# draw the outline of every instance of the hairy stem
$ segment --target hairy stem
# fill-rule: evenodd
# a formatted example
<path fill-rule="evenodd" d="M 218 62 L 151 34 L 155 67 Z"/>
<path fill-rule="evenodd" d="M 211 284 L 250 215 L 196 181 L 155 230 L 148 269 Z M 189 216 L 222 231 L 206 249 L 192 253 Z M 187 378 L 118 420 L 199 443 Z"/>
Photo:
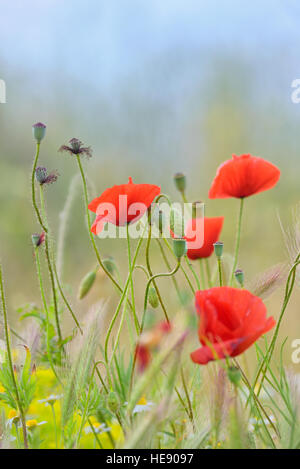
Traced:
<path fill-rule="evenodd" d="M 26 425 L 25 415 L 21 401 L 18 386 L 16 377 L 14 371 L 10 344 L 9 331 L 7 312 L 4 289 L 3 277 L 1 263 L 0 265 L 0 286 L 2 306 L 4 322 L 4 326 L 6 346 L 9 367 L 14 389 L 17 406 L 19 411 L 22 425 L 23 436 L 24 444 L 24 448 L 28 450 L 28 441 Z"/>

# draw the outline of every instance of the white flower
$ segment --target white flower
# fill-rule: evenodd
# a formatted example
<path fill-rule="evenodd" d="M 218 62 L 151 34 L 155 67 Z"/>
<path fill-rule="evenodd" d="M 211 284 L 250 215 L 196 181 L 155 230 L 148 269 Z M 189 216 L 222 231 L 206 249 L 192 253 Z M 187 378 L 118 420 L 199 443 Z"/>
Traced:
<path fill-rule="evenodd" d="M 97 422 L 93 423 L 92 425 L 95 433 L 100 434 L 108 432 L 112 429 L 111 428 L 106 426 L 105 424 L 101 424 Z M 85 429 L 85 433 L 88 434 L 94 431 L 89 427 L 86 427 Z"/>
<path fill-rule="evenodd" d="M 45 406 L 52 405 L 54 405 L 55 402 L 63 397 L 63 395 L 53 395 L 53 394 L 44 399 L 37 401 L 40 403 L 45 403 Z"/>

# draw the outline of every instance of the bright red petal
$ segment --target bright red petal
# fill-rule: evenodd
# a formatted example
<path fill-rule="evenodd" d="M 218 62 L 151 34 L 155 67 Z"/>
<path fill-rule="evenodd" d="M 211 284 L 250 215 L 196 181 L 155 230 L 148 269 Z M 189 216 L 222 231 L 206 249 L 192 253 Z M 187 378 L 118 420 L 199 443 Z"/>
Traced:
<path fill-rule="evenodd" d="M 280 177 L 280 170 L 273 164 L 261 158 L 250 155 L 243 155 L 239 156 L 233 155 L 232 159 L 225 162 L 218 168 L 217 173 L 209 192 L 209 198 L 213 199 L 218 198 L 227 198 L 231 197 L 240 198 L 247 197 L 261 192 L 270 189 L 276 185 Z"/>
<path fill-rule="evenodd" d="M 189 259 L 194 260 L 201 258 L 207 258 L 212 254 L 214 249 L 213 244 L 218 241 L 223 225 L 224 221 L 224 217 L 211 217 L 213 218 L 204 217 L 203 223 L 196 224 L 202 220 L 200 219 L 195 219 L 188 222 L 185 230 L 188 250 L 187 255 Z M 204 227 L 204 233 L 197 233 L 197 230 L 203 230 Z"/>

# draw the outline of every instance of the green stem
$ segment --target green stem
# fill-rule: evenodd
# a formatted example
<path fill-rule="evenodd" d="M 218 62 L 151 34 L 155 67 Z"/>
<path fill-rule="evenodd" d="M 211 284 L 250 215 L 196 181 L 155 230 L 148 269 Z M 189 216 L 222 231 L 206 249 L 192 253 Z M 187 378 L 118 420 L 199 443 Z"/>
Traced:
<path fill-rule="evenodd" d="M 160 240 L 161 239 L 157 239 L 157 242 L 159 246 L 163 259 L 168 270 L 171 270 L 171 266 L 166 255 Z M 180 302 L 182 301 L 181 295 L 176 277 L 173 276 L 172 279 L 174 286 Z M 148 276 L 148 273 L 147 274 Z"/>
<path fill-rule="evenodd" d="M 36 202 L 35 185 L 35 173 L 39 157 L 40 147 L 40 143 L 37 143 L 36 149 L 36 153 L 32 170 L 31 181 L 31 189 L 32 201 L 34 209 L 40 225 L 43 230 L 47 233 L 48 229 L 45 224 L 44 224 Z"/>
<path fill-rule="evenodd" d="M 221 257 L 218 257 L 217 260 L 218 265 L 219 279 L 219 284 L 221 288 L 223 284 L 222 277 L 222 262 Z"/>
<path fill-rule="evenodd" d="M 58 437 L 57 428 L 56 417 L 55 413 L 54 404 L 51 404 L 50 403 L 52 412 L 53 420 L 55 435 L 56 449 L 58 449 Z"/>
<path fill-rule="evenodd" d="M 60 325 L 58 307 L 57 302 L 56 289 L 53 271 L 50 256 L 50 249 L 48 235 L 49 230 L 48 225 L 46 212 L 44 199 L 43 188 L 40 184 L 40 197 L 41 207 L 44 219 L 45 225 L 47 228 L 47 234 L 45 234 L 45 251 L 47 263 L 48 268 L 49 272 L 51 287 L 52 291 L 53 301 L 55 320 L 57 332 L 60 344 L 61 345 L 63 340 L 62 338 L 62 334 Z"/>
<path fill-rule="evenodd" d="M 205 258 L 205 262 L 207 278 L 209 287 L 210 288 L 212 287 L 211 274 L 210 269 L 209 262 L 208 258 Z"/>
<path fill-rule="evenodd" d="M 87 221 L 90 240 L 96 256 L 98 262 L 100 266 L 118 290 L 122 293 L 124 292 L 121 287 L 110 272 L 107 269 L 103 263 L 92 232 L 91 231 L 91 222 L 90 213 L 88 207 L 89 201 L 88 196 L 87 185 L 83 169 L 79 155 L 77 155 L 77 160 L 82 180 L 83 186 L 84 198 L 85 206 L 85 210 Z M 131 309 L 133 305 L 129 302 Z"/>
<path fill-rule="evenodd" d="M 196 283 L 198 291 L 199 290 L 201 290 L 201 286 L 200 283 L 199 278 L 196 273 L 193 267 L 191 262 L 189 260 L 187 256 L 185 256 L 185 259 L 188 266 L 191 271 L 193 276 L 194 276 Z"/>
<path fill-rule="evenodd" d="M 182 264 L 181 263 L 180 268 L 183 273 L 190 288 L 193 294 L 195 294 L 195 290 Z M 176 257 L 170 244 L 166 238 L 163 238 L 163 240 L 166 245 L 168 249 L 173 255 L 175 257 Z"/>
<path fill-rule="evenodd" d="M 123 302 L 125 298 L 127 290 L 129 286 L 130 280 L 130 276 L 128 275 L 123 291 L 116 310 L 109 326 L 105 341 L 104 354 L 106 363 L 108 363 L 108 344 L 111 333 L 114 325 L 116 321 Z M 132 269 L 135 269 L 134 268 L 138 254 L 139 251 L 143 240 L 143 235 L 139 240 L 132 262 Z"/>
<path fill-rule="evenodd" d="M 179 259 L 176 266 L 172 271 L 165 273 L 159 273 L 155 275 L 152 276 L 148 281 L 146 286 L 144 302 L 144 308 L 141 326 L 141 334 L 143 331 L 148 301 L 148 297 L 149 289 L 151 285 L 152 281 L 154 285 L 154 280 L 161 277 L 169 277 L 175 275 L 178 270 L 179 270 L 181 262 Z M 129 386 L 130 391 L 129 396 L 130 394 L 132 389 L 133 383 L 133 379 L 136 362 L 136 354 L 134 354 L 133 363 L 131 373 L 130 384 L 130 388 Z M 167 314 L 166 319 L 168 323 L 170 322 Z"/>
<path fill-rule="evenodd" d="M 55 276 L 55 277 L 59 291 L 63 300 L 73 319 L 81 334 L 83 334 L 83 331 L 77 319 L 75 314 L 72 309 L 64 293 L 59 279 L 58 274 L 56 267 L 55 261 L 53 259 L 53 268 Z"/>
<path fill-rule="evenodd" d="M 295 284 L 297 267 L 300 263 L 300 253 L 295 260 L 294 264 L 289 273 L 286 285 L 285 295 L 281 311 L 271 343 L 267 351 L 265 358 L 262 362 L 257 374 L 255 380 L 253 387 L 257 384 L 260 374 L 263 373 L 257 394 L 259 396 L 260 392 L 262 388 L 263 384 L 275 347 L 283 317 L 287 307 Z"/>
<path fill-rule="evenodd" d="M 160 273 L 153 275 L 150 278 L 147 283 L 145 292 L 144 303 L 144 308 L 142 322 L 141 329 L 141 333 L 143 330 L 144 325 L 146 310 L 147 310 L 148 298 L 149 290 L 152 282 L 154 284 L 155 279 L 165 277 L 170 277 L 176 274 L 180 267 L 180 261 L 179 259 L 176 266 L 172 271 L 165 273 Z M 170 322 L 167 313 L 166 314 L 166 318 L 167 322 Z"/>
<path fill-rule="evenodd" d="M 146 249 L 146 263 L 149 275 L 152 279 L 153 275 L 153 274 L 150 263 L 150 249 L 152 230 L 152 226 L 150 221 L 149 219 L 148 228 L 148 235 Z M 156 291 L 157 296 L 160 304 L 165 316 L 166 320 L 169 322 L 167 311 L 163 301 L 159 290 L 155 281 L 153 281 L 153 285 Z M 141 329 L 142 330 L 143 328 L 143 324 Z M 144 315 L 143 317 L 143 322 L 144 320 Z"/>
<path fill-rule="evenodd" d="M 200 273 L 202 288 L 205 289 L 206 287 L 205 274 L 204 269 L 203 260 L 201 257 L 199 260 L 200 269 Z"/>
<path fill-rule="evenodd" d="M 180 371 L 181 373 L 182 382 L 184 390 L 188 405 L 189 413 L 189 417 L 191 421 L 195 431 L 194 419 L 192 406 L 188 391 L 187 386 L 185 380 L 183 368 L 182 366 Z"/>
<path fill-rule="evenodd" d="M 236 242 L 234 260 L 232 271 L 230 279 L 230 286 L 232 285 L 235 271 L 237 266 L 239 250 L 241 233 L 242 218 L 244 203 L 244 198 L 240 198 L 240 207 L 238 219 L 237 233 L 236 238 Z"/>
<path fill-rule="evenodd" d="M 60 380 L 56 372 L 52 357 L 50 343 L 50 324 L 48 308 L 44 291 L 41 269 L 39 254 L 39 250 L 38 246 L 35 250 L 35 255 L 37 271 L 39 282 L 40 291 L 43 304 L 46 316 L 46 341 L 47 353 L 50 366 L 54 374 L 58 380 L 59 382 Z"/>
<path fill-rule="evenodd" d="M 138 319 L 136 315 L 135 299 L 134 294 L 134 288 L 132 272 L 131 254 L 130 241 L 129 229 L 129 225 L 128 222 L 126 226 L 127 238 L 128 259 L 129 275 L 130 280 L 131 294 L 132 309 L 137 335 L 140 331 L 140 327 Z M 125 301 L 125 307 L 126 309 L 126 305 L 127 301 Z"/>
<path fill-rule="evenodd" d="M 26 421 L 24 412 L 20 397 L 18 386 L 16 378 L 14 371 L 11 351 L 9 334 L 9 330 L 6 305 L 3 280 L 2 267 L 0 263 L 0 286 L 2 306 L 4 323 L 5 338 L 7 351 L 8 363 L 13 384 L 17 406 L 19 411 L 22 425 L 24 445 L 24 449 L 28 449 L 28 441 L 26 425 Z"/>

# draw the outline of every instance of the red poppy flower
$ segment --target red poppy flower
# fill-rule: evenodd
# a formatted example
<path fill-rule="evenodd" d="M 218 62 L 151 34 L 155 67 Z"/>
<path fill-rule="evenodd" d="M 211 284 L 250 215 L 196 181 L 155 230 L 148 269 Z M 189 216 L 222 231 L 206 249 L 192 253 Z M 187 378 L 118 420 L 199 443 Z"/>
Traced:
<path fill-rule="evenodd" d="M 187 242 L 187 255 L 189 259 L 194 260 L 201 258 L 207 258 L 213 253 L 214 249 L 213 244 L 218 241 L 223 224 L 224 220 L 224 217 L 215 217 L 211 218 L 206 217 L 202 218 L 190 219 L 186 226 L 185 231 L 185 238 Z"/>
<path fill-rule="evenodd" d="M 276 185 L 280 177 L 280 170 L 271 163 L 261 158 L 253 156 L 249 154 L 239 156 L 233 155 L 233 159 L 225 161 L 218 169 L 217 173 L 209 192 L 209 198 L 213 199 L 218 198 L 231 198 L 229 197 L 242 198 L 247 197 L 261 192 L 270 189 Z"/>
<path fill-rule="evenodd" d="M 101 196 L 96 198 L 89 204 L 88 208 L 97 215 L 91 229 L 92 233 L 99 234 L 102 230 L 105 223 L 108 222 L 118 226 L 123 226 L 129 223 L 134 222 L 141 218 L 152 203 L 155 197 L 160 194 L 160 187 L 148 184 L 134 184 L 130 178 L 128 184 L 116 185 L 111 188 L 106 189 Z"/>
<path fill-rule="evenodd" d="M 218 287 L 196 292 L 196 307 L 200 320 L 198 333 L 202 347 L 192 352 L 191 357 L 194 362 L 200 364 L 206 364 L 210 361 L 227 357 L 225 356 L 233 357 L 242 353 L 248 348 L 261 336 L 274 327 L 275 323 L 273 317 L 267 318 L 266 313 L 266 308 L 263 302 L 260 298 L 255 296 L 248 291 L 229 287 Z"/>
<path fill-rule="evenodd" d="M 164 336 L 170 332 L 172 327 L 170 323 L 165 321 L 159 323 L 150 330 L 143 332 L 136 347 L 135 353 L 139 371 L 143 372 L 150 362 L 152 357 L 152 351 L 157 348 L 160 344 Z"/>

